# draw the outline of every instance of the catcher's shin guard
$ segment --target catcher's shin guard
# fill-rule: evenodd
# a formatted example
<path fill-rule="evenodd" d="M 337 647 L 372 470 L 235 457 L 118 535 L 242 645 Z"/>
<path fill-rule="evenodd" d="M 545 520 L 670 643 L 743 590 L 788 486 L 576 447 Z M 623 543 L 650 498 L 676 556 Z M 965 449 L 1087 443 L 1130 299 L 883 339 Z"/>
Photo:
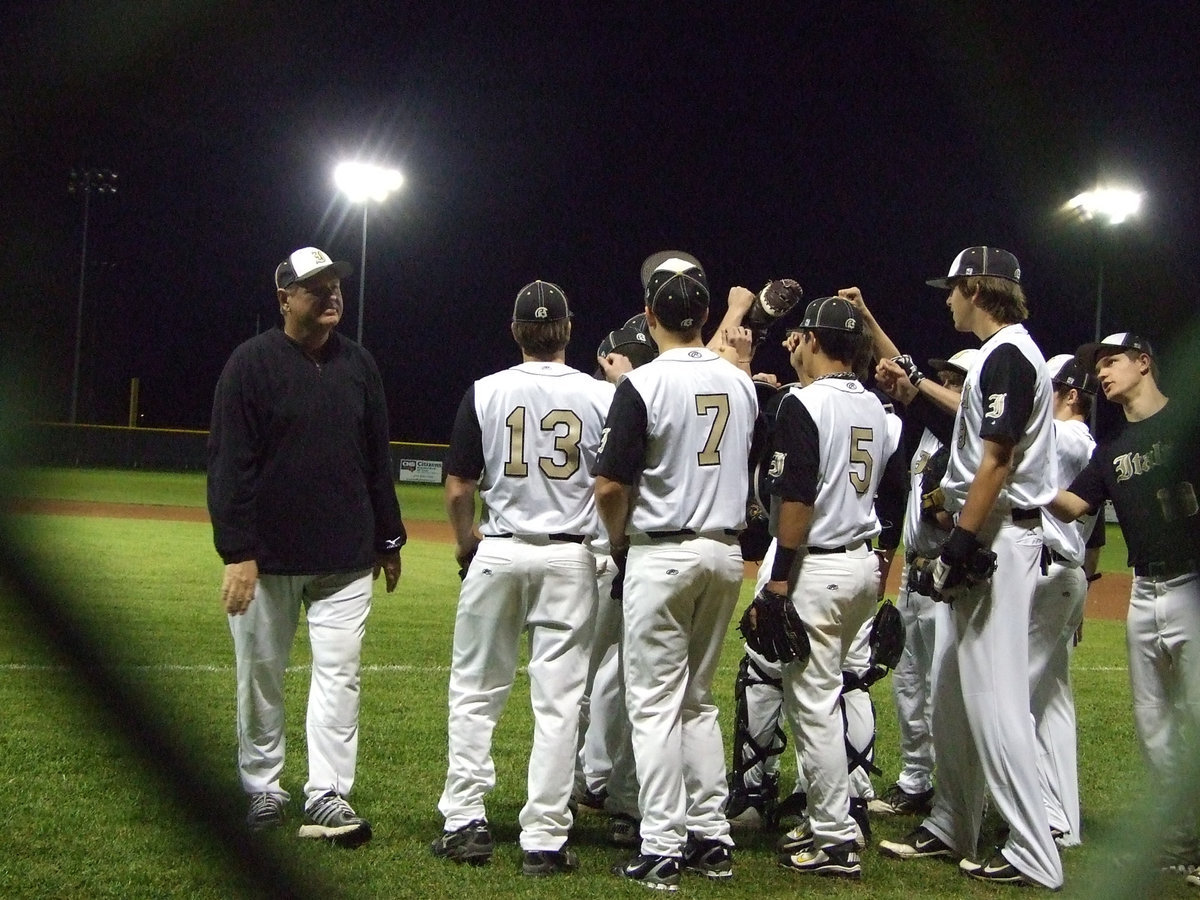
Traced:
<path fill-rule="evenodd" d="M 876 735 L 874 706 L 869 694 L 869 686 L 877 679 L 869 677 L 874 674 L 873 667 L 861 676 L 848 671 L 843 671 L 843 687 L 839 702 L 844 727 L 845 743 L 849 771 L 852 776 L 859 769 L 868 774 L 882 774 L 874 764 L 874 756 Z"/>
<path fill-rule="evenodd" d="M 769 820 L 778 796 L 778 760 L 787 743 L 782 723 L 782 680 L 765 672 L 750 654 L 745 654 L 741 660 L 735 684 L 735 723 L 733 739 L 733 763 L 730 774 L 730 793 L 726 816 L 733 819 L 752 806 L 756 807 L 764 820 Z"/>

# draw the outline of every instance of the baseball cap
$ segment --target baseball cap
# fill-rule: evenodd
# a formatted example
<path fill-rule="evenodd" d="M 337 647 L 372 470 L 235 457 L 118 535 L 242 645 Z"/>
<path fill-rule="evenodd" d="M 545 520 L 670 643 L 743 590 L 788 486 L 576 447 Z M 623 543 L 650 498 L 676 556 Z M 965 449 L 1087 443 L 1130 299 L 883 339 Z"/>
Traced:
<path fill-rule="evenodd" d="M 695 327 L 697 319 L 707 311 L 710 299 L 706 275 L 694 256 L 676 251 L 663 251 L 647 258 L 642 267 L 642 272 L 646 304 L 666 328 L 687 330 Z"/>
<path fill-rule="evenodd" d="M 1012 253 L 1002 249 L 983 246 L 965 248 L 955 257 L 946 276 L 927 280 L 928 285 L 939 288 L 949 288 L 952 280 L 959 278 L 974 276 L 993 276 L 1003 278 L 1019 284 L 1021 279 L 1021 272 L 1018 260 Z"/>
<path fill-rule="evenodd" d="M 1058 354 L 1047 360 L 1047 364 L 1053 384 L 1073 388 L 1085 393 L 1095 394 L 1097 390 L 1097 383 L 1094 377 L 1083 364 L 1072 354 Z"/>
<path fill-rule="evenodd" d="M 806 308 L 803 319 L 797 327 L 804 330 L 821 328 L 856 333 L 861 333 L 864 329 L 863 319 L 856 308 L 843 297 L 830 296 L 812 300 Z"/>
<path fill-rule="evenodd" d="M 605 356 L 614 352 L 626 356 L 635 368 L 653 360 L 657 354 L 657 347 L 645 332 L 632 327 L 624 327 L 610 332 L 599 345 L 597 356 Z"/>
<path fill-rule="evenodd" d="M 284 289 L 295 283 L 306 280 L 331 269 L 340 278 L 345 278 L 353 272 L 353 266 L 347 262 L 335 262 L 323 251 L 314 247 L 306 247 L 295 251 L 276 267 L 275 282 L 278 289 Z"/>
<path fill-rule="evenodd" d="M 1101 350 L 1133 350 L 1154 357 L 1154 353 L 1148 340 L 1131 332 L 1126 331 L 1109 335 L 1101 341 L 1085 344 L 1079 347 L 1076 353 L 1076 358 L 1082 362 L 1089 370 L 1094 369 L 1096 360 Z"/>
<path fill-rule="evenodd" d="M 936 372 L 951 370 L 965 375 L 973 360 L 979 351 L 977 348 L 964 348 L 947 359 L 932 358 L 928 361 L 930 368 Z"/>
<path fill-rule="evenodd" d="M 570 317 L 567 299 L 561 288 L 550 282 L 538 280 L 526 285 L 520 290 L 516 298 L 512 317 L 514 322 L 545 322 L 562 320 Z"/>

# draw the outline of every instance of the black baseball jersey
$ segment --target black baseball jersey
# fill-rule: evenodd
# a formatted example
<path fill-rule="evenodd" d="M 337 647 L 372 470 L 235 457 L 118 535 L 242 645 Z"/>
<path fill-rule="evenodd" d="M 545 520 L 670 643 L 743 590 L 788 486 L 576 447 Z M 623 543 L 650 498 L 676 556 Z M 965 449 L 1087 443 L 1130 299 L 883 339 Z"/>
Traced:
<path fill-rule="evenodd" d="M 1179 403 L 1169 403 L 1159 412 L 1140 422 L 1127 422 L 1119 435 L 1098 445 L 1086 467 L 1068 489 L 1086 501 L 1093 510 L 1099 510 L 1106 498 L 1112 501 L 1129 551 L 1128 564 L 1135 568 L 1154 562 L 1172 563 L 1200 559 L 1200 518 L 1197 514 L 1196 484 L 1200 479 L 1200 450 L 1196 423 L 1187 420 Z"/>

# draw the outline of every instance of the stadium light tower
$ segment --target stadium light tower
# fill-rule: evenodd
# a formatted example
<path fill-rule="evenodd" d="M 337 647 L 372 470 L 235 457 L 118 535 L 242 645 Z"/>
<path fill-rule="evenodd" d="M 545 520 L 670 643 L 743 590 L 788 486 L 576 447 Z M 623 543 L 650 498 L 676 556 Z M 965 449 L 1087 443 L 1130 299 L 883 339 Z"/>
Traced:
<path fill-rule="evenodd" d="M 85 293 L 87 246 L 91 194 L 117 194 L 118 173 L 108 169 L 90 169 L 71 169 L 68 182 L 68 194 L 83 194 L 81 255 L 74 351 L 73 375 L 69 417 L 70 424 L 76 424 L 77 417 L 82 337 L 82 323 Z"/>
<path fill-rule="evenodd" d="M 357 162 L 342 162 L 334 170 L 335 185 L 352 203 L 361 203 L 363 209 L 361 254 L 359 274 L 359 290 L 357 340 L 362 345 L 365 289 L 365 272 L 368 214 L 370 202 L 382 203 L 403 184 L 403 176 L 398 170 Z"/>
<path fill-rule="evenodd" d="M 1066 203 L 1065 208 L 1077 214 L 1080 220 L 1096 222 L 1097 229 L 1097 287 L 1094 332 L 1094 341 L 1102 340 L 1102 320 L 1104 268 L 1103 238 L 1101 230 L 1102 226 L 1115 227 L 1139 213 L 1144 193 L 1125 188 L 1099 186 L 1091 190 L 1080 193 Z"/>

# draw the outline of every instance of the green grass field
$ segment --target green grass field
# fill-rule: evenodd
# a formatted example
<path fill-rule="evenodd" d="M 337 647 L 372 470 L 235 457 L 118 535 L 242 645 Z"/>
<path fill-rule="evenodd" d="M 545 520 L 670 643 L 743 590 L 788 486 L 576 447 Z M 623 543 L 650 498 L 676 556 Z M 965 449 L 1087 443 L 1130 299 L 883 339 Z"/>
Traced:
<path fill-rule="evenodd" d="M 287 786 L 293 791 L 288 830 L 252 845 L 239 826 L 243 807 L 234 772 L 232 647 L 217 595 L 221 571 L 206 524 L 20 514 L 3 520 L 4 549 L 36 568 L 36 584 L 62 599 L 71 621 L 102 654 L 108 668 L 74 669 L 55 649 L 12 573 L 0 585 L 0 697 L 0 761 L 10 810 L 0 862 L 0 897 L 241 897 L 256 892 L 243 867 L 248 848 L 267 855 L 248 859 L 254 872 L 273 866 L 318 897 L 645 896 L 644 889 L 607 874 L 624 853 L 606 846 L 601 816 L 581 814 L 572 837 L 583 866 L 571 876 L 538 881 L 520 876 L 516 818 L 523 799 L 530 721 L 527 679 L 522 671 L 495 739 L 498 788 L 489 799 L 489 816 L 501 845 L 490 868 L 464 869 L 432 859 L 426 846 L 442 825 L 436 809 L 445 768 L 445 693 L 458 578 L 448 545 L 415 540 L 405 549 L 403 581 L 392 596 L 378 591 L 364 650 L 362 733 L 355 807 L 374 822 L 376 839 L 358 851 L 340 851 L 294 838 L 305 767 L 303 720 L 308 655 L 303 633 L 296 641 L 289 678 Z M 1154 847 L 1153 829 L 1146 823 L 1163 788 L 1144 785 L 1131 724 L 1122 624 L 1091 621 L 1073 662 L 1078 705 L 1085 845 L 1065 852 L 1068 897 L 1189 896 L 1180 875 L 1138 882 L 1139 869 L 1113 860 L 1139 845 Z M 815 890 L 835 897 L 985 897 L 1005 892 L 962 879 L 954 866 L 933 861 L 898 863 L 867 850 L 862 884 L 811 882 L 775 866 L 772 835 L 740 832 L 735 879 L 727 885 L 686 878 L 681 893 L 698 896 L 786 896 Z M 205 501 L 201 476 L 146 473 L 33 471 L 8 479 L 7 492 L 33 496 L 199 506 Z M 873 689 L 879 720 L 879 789 L 895 778 L 896 731 L 888 680 Z M 441 519 L 441 491 L 433 486 L 401 485 L 398 490 L 408 519 Z M 731 635 L 716 686 L 727 732 L 739 646 Z M 231 818 L 214 828 L 198 822 L 199 796 L 225 804 Z M 156 746 L 156 735 L 135 729 L 141 711 L 172 738 L 171 746 Z M 914 821 L 877 821 L 875 839 L 901 836 Z M 163 776 L 154 762 L 176 762 Z M 61 639 L 71 628 L 47 629 Z"/>

